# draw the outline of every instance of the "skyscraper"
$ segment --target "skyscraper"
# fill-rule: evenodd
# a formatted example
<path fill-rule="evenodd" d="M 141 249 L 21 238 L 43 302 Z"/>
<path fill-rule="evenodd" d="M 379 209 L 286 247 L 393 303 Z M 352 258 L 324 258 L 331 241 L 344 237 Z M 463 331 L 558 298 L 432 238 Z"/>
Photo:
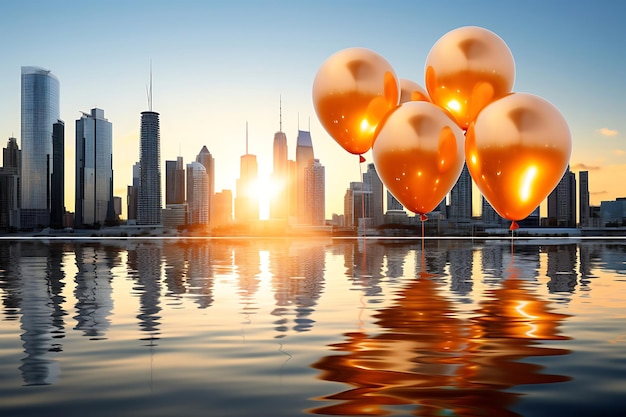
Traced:
<path fill-rule="evenodd" d="M 209 220 L 209 207 L 207 203 L 208 199 L 209 185 L 208 177 L 205 166 L 196 160 L 186 166 L 187 174 L 187 200 L 189 216 L 188 224 L 208 226 Z"/>
<path fill-rule="evenodd" d="M 140 169 L 140 165 L 138 162 L 133 165 L 132 170 L 132 185 L 127 186 L 127 219 L 132 222 L 136 222 L 137 218 L 137 212 L 139 193 L 140 174 L 139 173 Z"/>
<path fill-rule="evenodd" d="M 103 109 L 93 108 L 90 113 L 83 113 L 81 118 L 76 121 L 76 160 L 75 169 L 76 173 L 75 200 L 75 226 L 80 227 L 91 225 L 104 225 L 107 220 L 112 220 L 114 216 L 112 184 L 113 180 L 112 157 L 112 124 L 105 118 Z"/>
<path fill-rule="evenodd" d="M 325 169 L 318 159 L 315 159 L 313 164 L 311 164 L 305 168 L 305 173 L 304 177 L 305 181 L 304 185 L 305 189 L 305 203 L 307 207 L 307 212 L 310 217 L 310 224 L 315 225 L 325 225 Z"/>
<path fill-rule="evenodd" d="M 548 197 L 548 221 L 549 225 L 559 227 L 576 227 L 576 183 L 575 174 L 571 172 L 568 166 L 566 171 L 558 184 Z"/>
<path fill-rule="evenodd" d="M 472 179 L 466 164 L 465 163 L 459 178 L 453 187 L 450 193 L 450 218 L 457 220 L 471 220 L 472 216 Z"/>
<path fill-rule="evenodd" d="M 21 155 L 16 138 L 11 137 L 8 141 L 7 147 L 3 149 L 3 166 L 0 170 L 0 229 L 20 228 L 19 207 L 19 183 L 20 161 Z"/>
<path fill-rule="evenodd" d="M 208 211 L 208 217 L 207 224 L 212 225 L 213 201 L 213 197 L 215 193 L 215 163 L 214 159 L 212 155 L 205 145 L 203 146 L 200 152 L 196 157 L 196 161 L 202 164 L 205 168 L 207 176 L 208 185 L 208 189 L 205 203 L 207 207 Z"/>
<path fill-rule="evenodd" d="M 372 191 L 366 188 L 364 182 L 350 182 L 350 188 L 348 189 L 344 198 L 344 215 L 347 227 L 371 227 L 371 207 Z"/>
<path fill-rule="evenodd" d="M 384 223 L 383 201 L 383 183 L 378 175 L 374 164 L 370 163 L 368 166 L 367 172 L 363 173 L 363 181 L 365 189 L 371 191 L 371 195 L 370 204 L 371 204 L 370 215 L 372 219 L 371 224 L 372 227 L 376 227 Z"/>
<path fill-rule="evenodd" d="M 579 223 L 580 227 L 586 227 L 591 226 L 590 221 L 590 203 L 589 186 L 588 171 L 579 171 Z"/>
<path fill-rule="evenodd" d="M 396 198 L 393 195 L 388 189 L 387 192 L 387 209 L 388 211 L 397 210 L 404 210 L 402 203 Z"/>
<path fill-rule="evenodd" d="M 180 155 L 176 160 L 166 160 L 166 205 L 175 204 L 184 204 L 185 200 L 185 169 L 183 163 L 183 159 Z"/>
<path fill-rule="evenodd" d="M 311 132 L 299 130 L 297 138 L 296 155 L 296 171 L 297 212 L 298 223 L 303 224 L 310 224 L 311 213 L 307 212 L 308 208 L 306 205 L 305 171 L 305 169 L 314 163 L 314 155 L 312 141 L 310 133 Z"/>
<path fill-rule="evenodd" d="M 273 169 L 271 179 L 273 185 L 277 192 L 272 197 L 270 204 L 270 218 L 285 220 L 288 218 L 291 187 L 290 185 L 287 138 L 282 129 L 282 100 L 281 102 L 279 116 L 279 131 L 274 134 L 273 147 Z"/>
<path fill-rule="evenodd" d="M 140 178 L 137 213 L 137 224 L 142 225 L 158 225 L 162 224 L 161 215 L 162 204 L 161 193 L 160 149 L 160 136 L 159 113 L 151 111 L 141 112 L 140 155 Z"/>
<path fill-rule="evenodd" d="M 246 122 L 246 154 L 241 156 L 240 163 L 240 176 L 236 182 L 235 211 L 235 220 L 238 222 L 245 222 L 259 219 L 259 201 L 254 186 L 258 177 L 258 166 L 256 156 L 248 153 L 248 127 Z"/>
<path fill-rule="evenodd" d="M 49 70 L 37 67 L 27 66 L 21 68 L 21 139 L 22 143 L 21 180 L 21 228 L 31 228 L 39 226 L 48 226 L 50 221 L 50 185 L 53 166 L 53 148 L 52 144 L 53 126 L 59 119 L 60 108 L 59 81 Z"/>
<path fill-rule="evenodd" d="M 64 199 L 64 167 L 65 163 L 64 156 L 64 121 L 58 120 L 53 126 L 53 168 L 51 176 L 51 204 L 50 225 L 54 228 L 63 228 L 63 217 L 65 212 Z"/>

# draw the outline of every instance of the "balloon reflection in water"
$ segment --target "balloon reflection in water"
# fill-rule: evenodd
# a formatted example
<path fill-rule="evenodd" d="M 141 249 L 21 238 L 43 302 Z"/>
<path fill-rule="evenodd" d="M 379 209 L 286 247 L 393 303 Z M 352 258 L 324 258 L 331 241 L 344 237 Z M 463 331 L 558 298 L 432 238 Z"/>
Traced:
<path fill-rule="evenodd" d="M 345 341 L 332 345 L 341 354 L 326 356 L 311 366 L 321 371 L 321 379 L 349 384 L 353 388 L 318 399 L 337 403 L 310 410 L 314 414 L 352 415 L 384 415 L 392 413 L 393 406 L 415 406 L 414 415 L 439 415 L 447 410 L 459 416 L 490 415 L 517 415 L 509 409 L 516 402 L 518 395 L 509 388 L 522 384 L 542 384 L 568 381 L 570 377 L 542 373 L 542 367 L 522 360 L 526 358 L 569 354 L 569 350 L 540 346 L 541 341 L 568 339 L 559 334 L 559 325 L 568 316 L 555 313 L 519 278 L 517 269 L 509 269 L 509 274 L 498 288 L 487 291 L 479 307 L 470 319 L 459 318 L 452 301 L 442 294 L 442 284 L 424 273 L 400 292 L 400 296 L 393 306 L 382 309 L 377 315 L 380 331 L 370 334 L 359 332 L 345 333 Z"/>

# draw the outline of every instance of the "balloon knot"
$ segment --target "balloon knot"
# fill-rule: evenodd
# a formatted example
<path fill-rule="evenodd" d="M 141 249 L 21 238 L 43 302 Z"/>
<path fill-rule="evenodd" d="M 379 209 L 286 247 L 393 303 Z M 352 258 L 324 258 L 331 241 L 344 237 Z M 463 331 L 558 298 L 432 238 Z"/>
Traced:
<path fill-rule="evenodd" d="M 359 162 L 361 163 L 363 163 L 367 160 L 361 155 L 359 155 Z"/>
<path fill-rule="evenodd" d="M 510 226 L 509 230 L 511 230 L 511 231 L 519 229 L 519 226 L 516 221 L 512 221 L 511 225 Z"/>
<path fill-rule="evenodd" d="M 428 220 L 428 217 L 424 214 L 420 214 L 420 220 L 423 222 Z"/>

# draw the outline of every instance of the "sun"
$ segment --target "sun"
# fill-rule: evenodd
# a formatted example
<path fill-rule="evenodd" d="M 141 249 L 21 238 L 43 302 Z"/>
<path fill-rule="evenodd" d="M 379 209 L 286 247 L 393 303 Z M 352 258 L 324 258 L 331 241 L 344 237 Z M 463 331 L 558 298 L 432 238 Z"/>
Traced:
<path fill-rule="evenodd" d="M 251 194 L 257 198 L 259 202 L 259 216 L 260 220 L 265 220 L 269 219 L 270 213 L 270 204 L 272 200 L 278 193 L 278 185 L 273 181 L 269 175 L 265 175 L 263 176 L 259 176 L 252 184 Z"/>

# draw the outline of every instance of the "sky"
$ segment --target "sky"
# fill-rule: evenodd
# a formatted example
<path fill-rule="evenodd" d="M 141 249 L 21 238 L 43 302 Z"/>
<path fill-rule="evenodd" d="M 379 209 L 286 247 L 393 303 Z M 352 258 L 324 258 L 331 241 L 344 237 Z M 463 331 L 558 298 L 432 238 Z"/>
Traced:
<path fill-rule="evenodd" d="M 0 146 L 4 148 L 11 135 L 20 141 L 20 67 L 38 66 L 51 70 L 60 80 L 61 119 L 65 120 L 66 166 L 66 209 L 74 211 L 75 121 L 95 107 L 102 109 L 113 126 L 114 195 L 121 196 L 126 205 L 126 186 L 132 183 L 132 165 L 139 160 L 140 113 L 148 109 L 146 90 L 152 69 L 153 110 L 160 113 L 162 179 L 164 183 L 165 161 L 182 156 L 185 164 L 192 162 L 205 144 L 215 159 L 215 190 L 235 189 L 240 157 L 245 153 L 247 122 L 250 153 L 257 155 L 261 180 L 270 178 L 273 136 L 280 128 L 280 102 L 282 106 L 282 129 L 287 135 L 290 159 L 295 159 L 297 129 L 311 131 L 315 156 L 326 169 L 326 218 L 343 213 L 343 196 L 351 181 L 357 181 L 367 168 L 332 139 L 318 121 L 312 102 L 312 84 L 318 69 L 329 56 L 348 47 L 366 47 L 380 54 L 391 64 L 399 78 L 407 78 L 423 86 L 426 56 L 438 38 L 461 26 L 479 26 L 494 32 L 506 42 L 515 60 L 515 83 L 512 91 L 536 94 L 554 104 L 566 118 L 572 134 L 571 171 L 589 170 L 590 204 L 626 196 L 626 85 L 623 75 L 626 67 L 626 3 L 612 0 L 577 1 L 442 1 L 269 1 L 113 0 L 97 2 L 25 0 L 0 2 L 3 29 L 0 44 Z M 374 162 L 370 151 L 364 155 L 367 163 Z"/>

